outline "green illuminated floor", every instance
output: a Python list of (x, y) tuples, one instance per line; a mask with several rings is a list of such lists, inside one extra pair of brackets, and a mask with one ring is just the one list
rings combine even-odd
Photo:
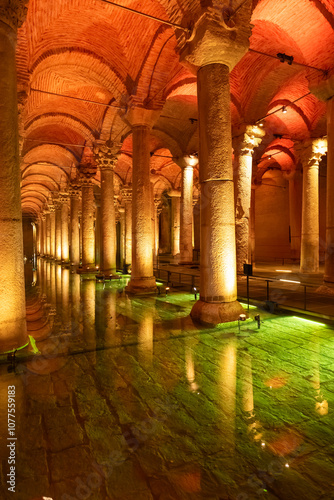
[[(42, 354), (15, 367), (16, 374), (7, 373), (7, 366), (0, 365), (2, 402), (6, 400), (7, 386), (15, 384), (17, 395), (17, 486), (15, 494), (6, 491), (5, 478), (8, 471), (6, 443), (7, 415), (2, 407), (1, 419), (2, 499), (32, 500), (43, 495), (58, 500), (78, 499), (153, 500), (204, 499), (215, 500), (280, 499), (293, 500), (334, 499), (334, 329), (326, 325), (290, 316), (274, 316), (255, 309), (250, 309), (250, 319), (240, 324), (240, 334), (237, 323), (206, 329), (194, 326), (188, 315), (194, 301), (194, 295), (171, 292), (154, 297), (129, 299), (124, 292), (125, 281), (101, 284), (41, 262), (36, 286), (28, 292), (29, 328)], [(253, 318), (259, 312), (263, 321), (259, 330)]]

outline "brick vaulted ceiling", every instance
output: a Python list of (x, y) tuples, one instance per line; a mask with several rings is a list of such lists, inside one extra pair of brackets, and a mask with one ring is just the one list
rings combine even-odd
[[(24, 214), (35, 216), (45, 207), (52, 193), (62, 190), (75, 177), (85, 146), (93, 144), (96, 139), (110, 139), (122, 143), (122, 152), (116, 168), (116, 188), (131, 181), (132, 132), (122, 118), (127, 107), (135, 104), (161, 109), (161, 114), (152, 131), (151, 137), (152, 165), (157, 190), (180, 187), (180, 169), (170, 158), (198, 150), (196, 77), (179, 64), (174, 28), (116, 7), (101, 0), (29, 0), (27, 17), (18, 34), (17, 59), (21, 146), (22, 204)], [(276, 112), (265, 118), (266, 136), (256, 158), (276, 153), (275, 163), (286, 171), (296, 168), (297, 160), (293, 150), (293, 141), (326, 135), (325, 104), (309, 93), (309, 83), (323, 77), (323, 73), (315, 68), (331, 71), (334, 65), (334, 0), (253, 0), (252, 31), (249, 51), (231, 72), (231, 111), (234, 134), (242, 123), (250, 124), (285, 105), (288, 113)], [(242, 0), (136, 0), (115, 0), (121, 5), (185, 26), (205, 8), (213, 3), (237, 8)], [(277, 53), (287, 53), (302, 65), (282, 63), (275, 57)], [(266, 170), (265, 160), (261, 165), (261, 172)]]

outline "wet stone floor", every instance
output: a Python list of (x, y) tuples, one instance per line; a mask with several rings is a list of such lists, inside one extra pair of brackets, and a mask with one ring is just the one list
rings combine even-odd
[[(180, 499), (237, 500), (265, 499), (301, 500), (334, 499), (334, 330), (331, 326), (291, 316), (273, 315), (251, 307), (248, 321), (219, 326), (215, 328), (198, 328), (188, 317), (195, 299), (192, 294), (170, 291), (166, 297), (163, 287), (159, 296), (129, 298), (124, 291), (125, 279), (97, 284), (93, 276), (80, 276), (56, 265), (40, 260), (37, 274), (29, 278), (33, 286), (27, 288), (27, 314), (29, 335), (34, 338), (29, 359), (19, 359), (11, 372), (6, 363), (0, 364), (1, 411), (0, 415), (1, 499), (30, 500), (46, 497), (55, 500), (176, 500)], [(9, 456), (7, 411), (7, 386), (15, 386), (15, 493), (8, 490)], [(258, 312), (261, 316), (260, 330), (254, 317)]]

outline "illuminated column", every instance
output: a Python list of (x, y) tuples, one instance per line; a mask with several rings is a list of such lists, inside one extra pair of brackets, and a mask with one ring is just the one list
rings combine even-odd
[(50, 258), (54, 259), (56, 254), (55, 235), (55, 207), (52, 203), (52, 205), (49, 205), (50, 215)]
[(180, 253), (180, 193), (176, 192), (172, 194), (169, 191), (169, 195), (171, 198), (172, 202), (172, 255), (175, 256)]
[(39, 219), (36, 220), (36, 224), (37, 242), (37, 255), (40, 255), (41, 253), (41, 220)]
[(61, 208), (61, 204), (58, 198), (54, 203), (55, 203), (55, 241), (56, 253), (55, 255), (57, 263), (61, 261), (62, 235), (62, 227)]
[(95, 194), (94, 198), (95, 206), (95, 260), (96, 268), (101, 268), (101, 263), (102, 259), (101, 250), (102, 245), (101, 244), (101, 203), (100, 196)]
[(78, 187), (73, 186), (70, 190), (70, 261), (72, 266), (78, 266), (80, 262), (80, 252), (79, 229), (79, 219), (80, 197), (80, 191)]
[(150, 174), (150, 146), (149, 142), (150, 134), (150, 130), (154, 121), (158, 116), (160, 112), (148, 110), (143, 108), (133, 108), (128, 115), (128, 121), (132, 124), (133, 140), (133, 164), (132, 187), (132, 263), (131, 280), (126, 288), (129, 293), (146, 293), (155, 292), (156, 288), (155, 278), (153, 274), (153, 239), (151, 219), (151, 206), (150, 201), (151, 197)]
[(325, 79), (322, 74), (318, 81), (312, 79), (310, 83), (310, 90), (320, 99), (327, 103), (327, 175), (326, 183), (327, 187), (326, 206), (326, 239), (325, 264), (324, 281), (330, 283), (334, 283), (334, 199), (333, 195), (334, 177), (334, 97), (334, 77), (329, 73), (329, 77)]
[(24, 346), (27, 342), (24, 271), (24, 264), (20, 183), (21, 177), (19, 159), (18, 114), (16, 68), (16, 61), (15, 57), (17, 33), (17, 29), (23, 20), (25, 13), (25, 1), (18, 0), (14, 2), (2, 2), (0, 12), (0, 44), (1, 48), (0, 63), (0, 132), (1, 182), (0, 199), (0, 274), (1, 278), (0, 291), (1, 312), (0, 317), (0, 352)]
[(79, 245), (80, 263), (82, 260), (82, 239), (83, 241), (82, 234), (82, 200), (81, 203), (79, 211)]
[(193, 235), (192, 231), (193, 227), (193, 167), (198, 163), (198, 159), (195, 157), (189, 156), (185, 156), (177, 160), (178, 165), (181, 167), (181, 194), (180, 217), (180, 259), (179, 264), (188, 264), (192, 262), (193, 258)]
[(203, 323), (216, 324), (237, 319), (243, 310), (237, 299), (235, 224), (230, 103), (229, 73), (247, 51), (249, 46), (251, 6), (249, 2), (241, 4), (238, 14), (238, 19), (234, 19), (233, 41), (230, 31), (222, 21), (220, 8), (215, 7), (203, 13), (200, 19), (192, 19), (197, 23), (194, 35), (188, 40), (181, 35), (178, 47), (181, 62), (197, 73), (197, 88), (199, 123), (199, 172), (201, 191), (200, 300), (195, 303), (191, 312), (192, 318)]
[(325, 152), (325, 147), (323, 141), (319, 140), (311, 140), (304, 143), (296, 148), (300, 153), (303, 169), (303, 184), (302, 207), (302, 223), (301, 246), (300, 272), (307, 274), (319, 272), (319, 164), (321, 157)]
[(40, 217), (41, 223), (40, 222), (41, 232), (41, 256), (45, 256), (46, 242), (46, 217), (44, 213), (45, 212), (43, 212)]
[(118, 209), (120, 217), (120, 247), (119, 251), (120, 255), (120, 260), (121, 266), (122, 268), (125, 261), (125, 208), (120, 206)]
[(132, 259), (132, 188), (126, 187), (122, 189), (122, 196), (124, 200), (125, 212), (125, 265), (131, 265)]
[(332, 97), (327, 104), (327, 184), (326, 213), (326, 241), (325, 264), (324, 282), (334, 283), (334, 198), (333, 194), (334, 178), (334, 129), (333, 131), (334, 123), (334, 98)]
[(45, 218), (46, 238), (46, 256), (49, 257), (50, 257), (51, 253), (51, 224), (50, 213), (47, 209), (47, 211), (45, 211)]
[(61, 258), (62, 262), (67, 263), (69, 262), (69, 217), (68, 202), (68, 198), (67, 194), (63, 193), (60, 195), (61, 211)]
[(251, 194), (250, 219), (249, 220), (250, 227), (249, 248), (249, 252), (248, 254), (249, 258), (249, 262), (253, 264), (255, 259), (255, 189), (252, 185)]
[(154, 198), (154, 258), (157, 259), (159, 252), (159, 219), (161, 211), (162, 211), (161, 202), (160, 198)]
[(94, 222), (95, 209), (93, 187), (92, 181), (86, 177), (83, 182), (82, 187), (82, 216), (81, 220), (82, 230), (82, 263), (83, 269), (88, 271), (91, 270), (95, 267), (95, 245)]
[(249, 226), (251, 199), (252, 163), (252, 157), (255, 147), (259, 146), (265, 133), (263, 129), (255, 125), (253, 126), (245, 126), (238, 136), (234, 139), (233, 144), (235, 159), (236, 176), (235, 183), (235, 211), (236, 233), (236, 245), (237, 273), (243, 274), (243, 267), (245, 263), (249, 263), (249, 257), (248, 253), (249, 247)]
[(101, 225), (102, 247), (102, 255), (103, 259), (101, 267), (101, 271), (110, 274), (116, 274), (116, 230), (115, 215), (114, 192), (114, 168), (118, 160), (118, 153), (120, 148), (119, 144), (114, 144), (110, 141), (104, 142), (98, 141), (94, 149), (94, 158), (101, 172)]

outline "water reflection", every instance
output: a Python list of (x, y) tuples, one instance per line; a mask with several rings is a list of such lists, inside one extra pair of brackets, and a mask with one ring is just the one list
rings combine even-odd
[[(129, 473), (129, 481), (135, 481), (135, 474), (127, 471), (128, 463), (141, 464), (144, 476), (155, 477), (163, 492), (166, 482), (176, 488), (168, 493), (176, 499), (185, 494), (192, 498), (200, 492), (201, 498), (236, 498), (243, 493), (241, 483), (248, 485), (254, 471), (276, 471), (273, 457), (292, 463), (306, 437), (316, 449), (319, 427), (313, 442), (312, 425), (329, 416), (332, 385), (323, 380), (323, 365), (321, 339), (313, 339), (303, 352), (297, 370), (293, 364), (298, 353), (290, 342), (291, 354), (267, 355), (268, 340), (261, 338), (266, 325), (261, 326), (261, 332), (249, 330), (247, 336), (238, 339), (237, 329), (232, 326), (222, 330), (195, 327), (187, 316), (194, 297), (189, 297), (188, 310), (182, 306), (187, 300), (173, 303), (174, 297), (130, 297), (124, 291), (125, 280), (97, 284), (93, 276), (81, 276), (57, 264), (39, 261), (38, 276), (33, 295), (27, 302), (27, 317), (30, 334), (36, 338), (36, 344), (41, 354), (21, 367), (24, 393), (30, 408), (36, 406), (47, 419), (45, 407), (70, 409), (73, 430), (73, 415), (80, 414), (79, 428), (84, 423), (90, 464), (117, 443), (127, 458), (127, 465), (118, 464), (120, 474), (115, 470), (110, 480), (115, 486), (121, 474)], [(247, 492), (250, 498), (256, 497), (258, 490)], [(227, 492), (226, 482), (234, 486)], [(286, 479), (281, 466), (279, 474)], [(261, 341), (266, 348), (260, 351)], [(163, 405), (163, 411), (155, 409)]]

